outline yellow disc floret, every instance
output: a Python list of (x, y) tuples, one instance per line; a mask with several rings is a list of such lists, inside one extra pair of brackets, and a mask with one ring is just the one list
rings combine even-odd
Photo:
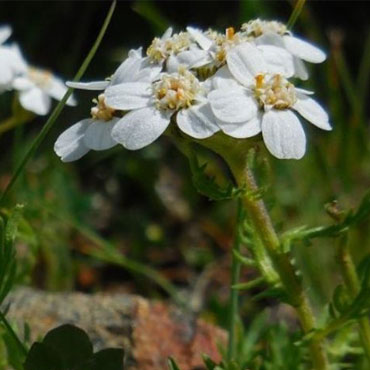
[(95, 107), (91, 108), (91, 115), (93, 119), (101, 120), (105, 121), (109, 121), (114, 117), (116, 110), (106, 105), (105, 101), (105, 97), (104, 94), (100, 94), (97, 99), (92, 100), (96, 105)]
[(153, 85), (153, 91), (156, 101), (156, 105), (158, 109), (167, 110), (176, 110), (190, 107), (194, 102), (196, 96), (201, 90), (201, 86), (199, 80), (190, 72), (184, 68), (180, 67), (178, 73), (164, 74), (160, 80)]
[(182, 51), (186, 50), (190, 47), (191, 43), (190, 37), (187, 32), (179, 32), (181, 33), (175, 34), (167, 39), (154, 38), (151, 44), (148, 48), (146, 52), (150, 59), (155, 62), (159, 62), (164, 60), (173, 54), (177, 54)]
[(51, 72), (47, 70), (40, 69), (33, 67), (29, 67), (28, 70), (28, 78), (36, 85), (41, 88), (48, 88), (51, 84), (53, 76)]
[(286, 25), (280, 22), (276, 21), (267, 21), (259, 19), (255, 19), (243, 24), (241, 28), (245, 33), (249, 37), (258, 37), (264, 34), (269, 33), (275, 33), (281, 35), (288, 33)]
[(272, 108), (276, 109), (281, 110), (289, 108), (294, 105), (297, 99), (294, 85), (290, 83), (287, 79), (283, 77), (279, 74), (270, 75), (266, 74), (260, 74), (255, 77), (255, 82), (254, 93), (257, 100), (261, 108)]

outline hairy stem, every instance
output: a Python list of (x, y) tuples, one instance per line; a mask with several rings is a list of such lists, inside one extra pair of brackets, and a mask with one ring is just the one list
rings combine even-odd
[[(346, 287), (348, 291), (352, 298), (356, 297), (360, 290), (360, 282), (357, 273), (356, 268), (351, 255), (349, 246), (348, 241), (348, 237), (346, 233), (339, 238), (337, 254), (337, 258), (341, 271), (342, 276)], [(369, 318), (365, 316), (358, 319), (359, 331), (360, 336), (363, 349), (366, 356), (370, 363), (370, 323)]]
[[(245, 187), (247, 191), (246, 195), (242, 199), (243, 205), (252, 223), (255, 230), (271, 258), (291, 303), (296, 310), (304, 332), (307, 333), (316, 328), (315, 319), (307, 297), (304, 291), (300, 280), (297, 276), (294, 268), (287, 254), (281, 252), (280, 242), (264, 203), (261, 199), (249, 196), (251, 192), (258, 193), (258, 187), (254, 178), (252, 171), (249, 167), (244, 155), (239, 154), (237, 150), (230, 149), (226, 151), (222, 150), (225, 159), (229, 165), (237, 183), (241, 187)], [(324, 342), (320, 339), (312, 339), (309, 346), (314, 369), (319, 370), (326, 370), (329, 366), (326, 354), (324, 350)]]
[[(230, 301), (229, 323), (229, 327), (228, 332), (229, 336), (228, 341), (228, 345), (227, 358), (228, 362), (235, 359), (236, 351), (236, 344), (235, 337), (236, 327), (236, 323), (238, 315), (238, 302), (239, 294), (238, 290), (232, 288), (239, 282), (240, 274), (241, 264), (235, 253), (232, 253), (231, 281), (229, 303)], [(241, 241), (240, 240), (240, 230), (243, 220), (243, 208), (241, 204), (240, 200), (238, 200), (237, 215), (237, 222), (233, 246), (233, 251), (239, 253)]]

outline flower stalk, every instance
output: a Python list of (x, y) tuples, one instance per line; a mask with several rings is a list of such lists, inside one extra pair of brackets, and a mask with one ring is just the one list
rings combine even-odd
[(227, 360), (229, 362), (235, 358), (236, 352), (236, 343), (235, 339), (236, 329), (236, 322), (239, 315), (238, 311), (239, 291), (232, 287), (239, 282), (241, 266), (241, 262), (237, 257), (237, 255), (240, 251), (241, 240), (240, 239), (241, 229), (243, 221), (243, 208), (240, 200), (238, 200), (237, 211), (237, 222), (233, 246), (231, 273), (230, 298), (229, 321), (229, 326), (228, 335), (229, 333), (228, 343)]
[[(289, 259), (288, 255), (281, 252), (280, 247), (280, 241), (275, 231), (269, 215), (263, 201), (244, 196), (242, 199), (243, 205), (251, 220), (256, 231), (263, 242), (263, 246), (267, 251), (271, 258), (280, 277), (283, 286), (288, 294), (291, 305), (295, 308), (303, 330), (306, 334), (316, 327), (314, 316), (307, 297), (304, 292), (302, 285), (295, 272), (295, 270)], [(237, 160), (233, 157), (225, 158), (229, 165), (239, 186), (244, 186), (251, 191), (257, 191), (258, 188), (252, 172), (245, 161), (242, 157)], [(320, 370), (328, 369), (329, 364), (324, 349), (324, 344), (322, 340), (313, 339), (310, 344), (310, 349), (313, 363), (315, 369)]]
[[(251, 147), (256, 143), (251, 142), (247, 145), (243, 141), (235, 139), (227, 138), (221, 135), (214, 135), (211, 139), (199, 141), (198, 142), (219, 154), (227, 162), (238, 186), (246, 190), (241, 199), (242, 205), (246, 213), (256, 234), (261, 241), (254, 246), (265, 250), (270, 257), (283, 287), (288, 295), (289, 302), (295, 309), (304, 333), (308, 333), (316, 328), (315, 318), (308, 299), (303, 289), (302, 283), (296, 274), (295, 268), (290, 261), (289, 256), (282, 252), (279, 238), (275, 230), (263, 200), (249, 194), (258, 194), (258, 187), (251, 169), (248, 163), (247, 154)], [(313, 366), (315, 370), (327, 370), (329, 365), (322, 338), (312, 338), (309, 345)]]

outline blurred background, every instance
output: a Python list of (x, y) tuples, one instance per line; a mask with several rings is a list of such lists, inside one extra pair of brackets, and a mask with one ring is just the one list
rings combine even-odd
[[(227, 201), (212, 202), (196, 192), (192, 184), (188, 161), (165, 136), (142, 151), (131, 152), (119, 147), (101, 153), (91, 152), (80, 160), (69, 164), (62, 163), (53, 151), (53, 145), (58, 135), (72, 124), (88, 116), (94, 92), (75, 91), (79, 106), (65, 108), (56, 125), (32, 160), (12, 193), (9, 206), (19, 203), (26, 204), (20, 239), (17, 246), (19, 262), (18, 283), (53, 291), (76, 290), (87, 292), (112, 291), (135, 293), (148, 297), (174, 300), (186, 296), (193, 309), (217, 324), (225, 325), (228, 291), (230, 255), (235, 219), (234, 205)], [(356, 207), (370, 184), (369, 138), (370, 4), (365, 1), (307, 1), (305, 8), (294, 28), (294, 32), (325, 49), (329, 57), (323, 65), (309, 65), (312, 78), (301, 86), (315, 91), (319, 100), (329, 110), (334, 131), (327, 133), (305, 124), (308, 140), (307, 155), (300, 161), (276, 161), (261, 149), (260, 155), (267, 158), (269, 165), (264, 166), (266, 184), (271, 186), (267, 201), (279, 232), (301, 225), (327, 225), (332, 222), (323, 205), (335, 199), (344, 210)], [(146, 47), (171, 24), (178, 31), (190, 24), (205, 28), (225, 29), (258, 17), (286, 22), (292, 12), (292, 1), (120, 1), (103, 42), (84, 77), (84, 81), (99, 80), (112, 74), (131, 48)], [(0, 4), (0, 25), (9, 24), (14, 29), (10, 40), (18, 42), (25, 57), (31, 64), (49, 69), (66, 80), (72, 79), (95, 39), (110, 4), (104, 1), (7, 2), (3, 0)], [(335, 260), (333, 241), (327, 238), (309, 245), (298, 244), (294, 246), (297, 265), (302, 272), (309, 293), (318, 309), (327, 303), (339, 278)], [(30, 123), (0, 134), (0, 190), (4, 188), (19, 160), (46, 121), (44, 117), (35, 117)], [(370, 251), (368, 224), (364, 224), (349, 235), (356, 261)], [(247, 321), (266, 304), (273, 308), (277, 305), (271, 297), (260, 302), (249, 299), (261, 289), (242, 294), (242, 309)], [(10, 116), (13, 91), (0, 95), (0, 120)], [(212, 159), (207, 171), (222, 183), (228, 172), (217, 159)], [(257, 272), (244, 268), (242, 281), (253, 278)]]

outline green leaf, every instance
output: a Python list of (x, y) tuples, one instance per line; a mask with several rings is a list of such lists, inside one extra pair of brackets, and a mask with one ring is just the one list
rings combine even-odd
[(82, 330), (74, 326), (67, 324), (52, 330), (46, 335), (43, 341), (43, 344), (55, 350), (63, 359), (63, 368), (67, 369), (71, 369), (78, 366), (92, 357), (93, 353), (93, 347), (87, 334)]
[(217, 364), (210, 358), (206, 355), (202, 355), (203, 361), (207, 369), (208, 370), (214, 370), (216, 368)]
[(173, 358), (169, 357), (171, 358), (168, 358), (168, 364), (169, 370), (180, 370), (180, 369)]
[(27, 358), (24, 364), (24, 370), (64, 370), (65, 368), (63, 365), (63, 359), (60, 355), (57, 350), (43, 343), (36, 342), (32, 346), (27, 356)]
[(194, 153), (188, 156), (189, 160), (190, 167), (192, 174), (192, 180), (195, 187), (198, 191), (209, 198), (213, 200), (225, 200), (232, 199), (239, 195), (242, 191), (242, 189), (236, 188), (231, 183), (224, 187), (219, 186), (216, 182), (214, 178), (208, 176), (205, 171), (207, 164), (200, 166), (197, 158)]

